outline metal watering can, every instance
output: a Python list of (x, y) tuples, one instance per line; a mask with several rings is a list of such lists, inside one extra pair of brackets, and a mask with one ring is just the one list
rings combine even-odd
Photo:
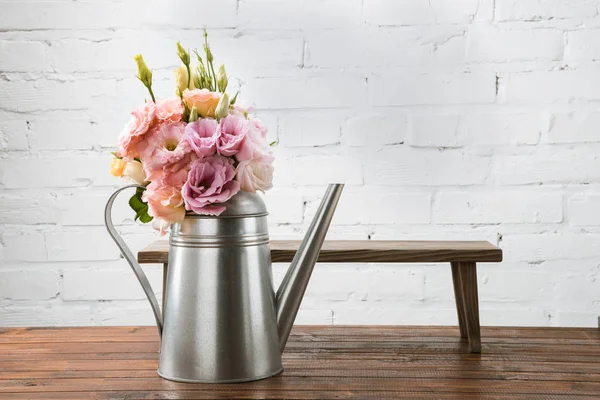
[(112, 222), (112, 206), (119, 192), (138, 185), (126, 186), (116, 191), (108, 200), (105, 211), (105, 224), (110, 234), (136, 275), (152, 307), (161, 339), (158, 374), (165, 379), (184, 382), (222, 383), (252, 381), (276, 375), (283, 370), (281, 357), (343, 188), (343, 184), (330, 184), (312, 222), (276, 294), (273, 286), (266, 206), (258, 195), (241, 191), (225, 203), (226, 211), (217, 217), (188, 213), (183, 221), (172, 226), (169, 242), (170, 246), (164, 309), (162, 315), (157, 300), (146, 276), (131, 251), (117, 232)]

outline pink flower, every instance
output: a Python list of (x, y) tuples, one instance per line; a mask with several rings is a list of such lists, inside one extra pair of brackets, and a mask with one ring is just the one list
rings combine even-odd
[(252, 194), (258, 191), (264, 192), (272, 188), (272, 182), (274, 169), (271, 163), (259, 160), (255, 161), (241, 161), (238, 166), (236, 178), (240, 183), (241, 189)]
[(225, 206), (217, 205), (228, 200), (238, 192), (240, 188), (240, 182), (233, 180), (236, 173), (232, 159), (216, 155), (196, 160), (192, 163), (187, 182), (183, 186), (182, 193), (186, 208), (199, 214), (213, 215), (218, 216), (226, 209)]
[(265, 124), (259, 119), (254, 117), (250, 117), (249, 119), (254, 126), (260, 133), (262, 138), (266, 140), (268, 130)]
[(186, 124), (182, 122), (174, 123), (163, 122), (152, 128), (146, 135), (144, 141), (139, 144), (139, 155), (143, 165), (147, 181), (152, 181), (160, 179), (165, 166), (176, 163), (182, 159), (188, 152), (185, 146), (179, 145), (183, 137)]
[(162, 179), (149, 184), (142, 195), (142, 199), (148, 203), (148, 214), (154, 218), (153, 225), (163, 236), (166, 230), (171, 224), (182, 221), (185, 217), (185, 209), (180, 189), (167, 185)]
[(244, 117), (237, 115), (229, 115), (226, 117), (221, 119), (219, 123), (220, 134), (217, 143), (217, 151), (220, 155), (227, 156), (232, 156), (238, 153), (243, 143), (250, 126), (248, 122)]
[(185, 89), (182, 96), (190, 111), (195, 106), (199, 115), (204, 118), (207, 117), (214, 117), (216, 108), (222, 96), (220, 93), (211, 92), (207, 89), (191, 89), (193, 90)]
[(118, 154), (126, 161), (132, 161), (133, 159), (138, 157), (138, 152), (137, 147), (140, 142), (153, 124), (156, 116), (156, 106), (154, 102), (149, 101), (131, 113), (132, 117), (126, 126), (119, 139), (119, 145)]
[(166, 99), (158, 101), (156, 105), (156, 115), (159, 120), (164, 121), (168, 121), (173, 123), (181, 121), (183, 115), (184, 109), (181, 99), (177, 97), (171, 97)]
[(250, 121), (251, 127), (248, 131), (245, 139), (235, 158), (239, 161), (260, 160), (267, 163), (272, 163), (274, 159), (271, 149), (261, 131), (260, 131), (254, 126), (253, 122)]
[(185, 129), (184, 140), (191, 148), (199, 158), (203, 158), (215, 154), (217, 140), (219, 136), (219, 125), (215, 119), (205, 118), (196, 121), (187, 125)]

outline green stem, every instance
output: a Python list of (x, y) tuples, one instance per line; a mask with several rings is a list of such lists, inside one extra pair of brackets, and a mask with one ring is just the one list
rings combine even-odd
[(146, 86), (149, 91), (149, 92), (154, 103), (156, 103), (156, 100), (152, 90), (151, 85), (150, 86)]
[(191, 78), (191, 74), (189, 64), (186, 64), (186, 67), (188, 75), (187, 86), (186, 88), (189, 89)]
[(215, 91), (215, 93), (218, 89), (217, 79), (216, 74), (214, 69), (213, 64), (214, 63), (210, 62), (210, 68), (213, 76), (213, 80), (214, 84), (213, 91)]

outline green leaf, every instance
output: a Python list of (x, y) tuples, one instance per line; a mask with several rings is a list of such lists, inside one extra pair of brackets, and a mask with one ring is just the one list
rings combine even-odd
[(276, 141), (274, 141), (270, 143), (269, 146), (271, 147), (277, 144), (279, 142)]
[(142, 195), (145, 189), (141, 188), (137, 188), (135, 194), (130, 198), (129, 203), (130, 207), (136, 212), (135, 218), (136, 222), (139, 219), (142, 223), (146, 223), (151, 222), (153, 218), (148, 213), (148, 204), (142, 200)]

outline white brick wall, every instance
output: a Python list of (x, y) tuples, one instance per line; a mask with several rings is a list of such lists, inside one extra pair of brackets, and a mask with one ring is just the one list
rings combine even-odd
[[(209, 27), (214, 51), (270, 128), (269, 139), (278, 141), (275, 189), (267, 195), (272, 237), (299, 238), (308, 225), (326, 183), (345, 180), (347, 185), (331, 229), (330, 238), (365, 239), (479, 239), (501, 244), (506, 262), (479, 266), (481, 323), (493, 325), (597, 325), (600, 301), (600, 0), (242, 0), (158, 2), (130, 1), (0, 0), (0, 326), (153, 324), (153, 316), (133, 275), (103, 228), (103, 207), (108, 195), (120, 184), (107, 173), (111, 152), (129, 111), (147, 95), (137, 80), (131, 56), (141, 51), (155, 72), (155, 91), (160, 97), (173, 93), (170, 70), (178, 63), (173, 44), (178, 40), (188, 47), (201, 47), (201, 27)], [(318, 265), (296, 322), (306, 324), (456, 324), (450, 271), (446, 265)], [(134, 251), (156, 238), (149, 227), (135, 225), (124, 198), (117, 205), (113, 217)], [(158, 296), (162, 295), (160, 266), (146, 266)], [(275, 265), (275, 281), (280, 282), (286, 266)]]

